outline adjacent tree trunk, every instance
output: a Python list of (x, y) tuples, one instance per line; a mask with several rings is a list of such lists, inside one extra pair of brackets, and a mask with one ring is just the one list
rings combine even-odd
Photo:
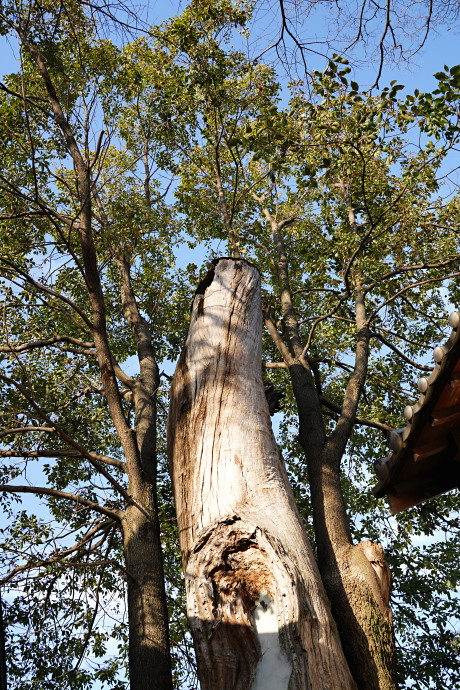
[[(140, 368), (140, 378), (126, 384), (132, 389), (136, 411), (135, 434), (126, 419), (115, 372), (115, 365), (107, 336), (106, 309), (92, 227), (93, 217), (93, 198), (98, 206), (104, 228), (108, 233), (110, 226), (92, 180), (92, 169), (97, 157), (90, 163), (89, 148), (81, 149), (72, 126), (66, 115), (48, 67), (45, 54), (29, 40), (28, 23), (21, 21), (17, 28), (22, 44), (36, 65), (41, 76), (56, 123), (63, 137), (74, 166), (80, 205), (77, 228), (81, 249), (82, 271), (91, 305), (92, 320), (81, 310), (77, 311), (92, 335), (97, 353), (104, 393), (113, 423), (123, 448), (129, 480), (128, 495), (104, 467), (88, 454), (87, 458), (120, 492), (128, 501), (122, 520), (128, 596), (130, 687), (134, 690), (172, 690), (172, 679), (169, 646), (168, 622), (160, 534), (156, 503), (156, 394), (159, 384), (159, 375), (147, 323), (140, 314), (130, 280), (130, 261), (120, 248), (111, 248), (120, 272), (122, 305), (126, 319), (135, 336)], [(146, 180), (146, 198), (149, 203), (149, 173)], [(117, 367), (123, 379), (130, 379)], [(69, 237), (68, 251), (73, 255)]]
[(355, 688), (343, 652), (312, 552), (296, 507), (281, 454), (274, 439), (261, 374), (261, 311), (259, 271), (243, 260), (220, 259), (198, 289), (194, 302), (189, 333), (173, 379), (168, 426), (168, 449), (173, 480), (187, 594), (188, 615), (194, 638), (202, 690), (292, 690), (303, 689), (326, 690)]
[(340, 472), (325, 452), (308, 462), (318, 556), (319, 569), (330, 601), (348, 663), (359, 690), (393, 690), (397, 689), (395, 644), (391, 609), (389, 603), (391, 584), (391, 575), (381, 545), (367, 540), (353, 546), (340, 483)]
[[(307, 459), (319, 569), (327, 592), (350, 670), (360, 690), (393, 690), (397, 687), (395, 644), (391, 610), (389, 606), (390, 584), (390, 573), (381, 545), (366, 541), (354, 546), (341, 485), (341, 462), (354, 425), (360, 399), (367, 376), (370, 334), (359, 271), (355, 277), (355, 316), (357, 335), (354, 367), (347, 384), (339, 417), (333, 431), (327, 437), (320, 404), (321, 382), (308, 360), (299, 333), (299, 326), (289, 283), (288, 258), (281, 230), (288, 220), (277, 222), (265, 208), (264, 213), (271, 226), (278, 257), (277, 267), (280, 293), (283, 339), (268, 313), (265, 314), (266, 325), (289, 371), (299, 417), (299, 438)], [(346, 196), (351, 227), (355, 224), (353, 208), (347, 192)]]
[(127, 506), (123, 519), (124, 548), (127, 576), (130, 686), (132, 690), (172, 690), (172, 677), (170, 653), (168, 619), (160, 529), (158, 517), (156, 488), (157, 478), (157, 405), (156, 395), (160, 384), (160, 376), (154, 353), (149, 327), (139, 310), (131, 282), (130, 263), (125, 255), (114, 253), (119, 271), (122, 305), (126, 320), (132, 330), (135, 339), (141, 375), (137, 380), (125, 380), (134, 401), (135, 413), (134, 428), (138, 454), (130, 464), (136, 471), (129, 474), (129, 491), (134, 503)]
[(342, 434), (339, 425), (321, 447), (312, 443), (312, 419), (309, 413), (308, 387), (305, 380), (306, 373), (299, 362), (290, 366), (291, 379), (299, 413), (300, 431), (299, 437), (307, 458), (319, 568), (324, 586), (330, 601), (350, 670), (360, 690), (393, 690), (397, 689), (395, 643), (391, 608), (389, 606), (391, 575), (381, 545), (366, 541), (353, 545), (351, 533), (340, 481), (340, 464), (349, 434)]
[(124, 541), (125, 563), (127, 574), (127, 592), (129, 635), (129, 655), (130, 687), (134, 690), (172, 690), (172, 681), (166, 605), (161, 544), (159, 536), (160, 530), (156, 513), (153, 509), (153, 489), (146, 484), (146, 494), (142, 511), (135, 505), (128, 506), (122, 520)]

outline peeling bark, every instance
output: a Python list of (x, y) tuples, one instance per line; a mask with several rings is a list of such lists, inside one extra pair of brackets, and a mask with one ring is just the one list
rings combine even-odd
[(203, 690), (306, 689), (324, 690), (354, 688), (312, 552), (295, 504), (284, 463), (273, 435), (261, 372), (261, 311), (259, 271), (243, 260), (220, 259), (194, 299), (190, 331), (173, 379), (168, 426), (168, 450), (172, 473), (187, 594), (187, 609), (197, 653), (199, 677)]

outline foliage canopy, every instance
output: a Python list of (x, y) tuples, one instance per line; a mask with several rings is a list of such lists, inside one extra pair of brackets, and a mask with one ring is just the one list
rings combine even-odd
[[(387, 454), (382, 431), (401, 426), (403, 406), (414, 396), (414, 377), (431, 368), (425, 353), (443, 339), (447, 303), (459, 305), (459, 196), (450, 176), (460, 135), (458, 106), (460, 66), (439, 72), (436, 92), (402, 95), (398, 83), (369, 94), (350, 79), (348, 61), (335, 55), (324, 70), (284, 85), (274, 67), (229, 47), (237, 30), (244, 34), (252, 15), (249, 5), (221, 0), (205, 4), (196, 0), (183, 13), (123, 47), (98, 35), (97, 18), (77, 2), (34, 4), (27, 13), (3, 2), (0, 17), (3, 33), (18, 33), (21, 43), (21, 71), (5, 77), (0, 95), (0, 216), (3, 343), (0, 349), (2, 394), (2, 505), (8, 520), (2, 531), (2, 564), (9, 678), (18, 690), (38, 681), (45, 688), (126, 687), (127, 639), (124, 597), (126, 577), (119, 517), (126, 504), (127, 470), (123, 449), (104, 390), (92, 332), (92, 301), (79, 234), (83, 216), (80, 183), (68, 138), (50, 104), (49, 89), (33, 50), (45, 58), (48, 76), (91, 177), (91, 223), (111, 357), (120, 386), (122, 412), (130, 428), (140, 417), (133, 398), (140, 348), (126, 309), (123, 266), (129, 268), (129, 280), (141, 317), (148, 324), (156, 363), (168, 373), (184, 341), (193, 291), (207, 267), (193, 264), (193, 248), (208, 259), (227, 253), (244, 256), (259, 268), (263, 278), (265, 321), (263, 366), (266, 378), (285, 392), (278, 435), (302, 515), (314, 543), (308, 472), (298, 437), (297, 409), (283, 357), (286, 347), (296, 347), (312, 369), (328, 438), (334, 434), (355, 363), (357, 336), (355, 306), (357, 289), (364, 295), (370, 343), (365, 382), (341, 467), (342, 484), (354, 539), (382, 541), (393, 573), (393, 607), (401, 676), (410, 688), (453, 687), (459, 671), (459, 496), (453, 492), (390, 520), (385, 504), (371, 497), (372, 461)], [(169, 374), (161, 371), (156, 422), (158, 509), (161, 527), (176, 687), (194, 687), (193, 655), (184, 615), (184, 595), (164, 439)], [(40, 497), (22, 506), (19, 497), (27, 491)]]

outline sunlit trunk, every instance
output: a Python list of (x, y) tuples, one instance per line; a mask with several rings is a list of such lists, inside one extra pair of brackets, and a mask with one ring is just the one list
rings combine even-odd
[(188, 615), (195, 643), (202, 690), (276, 690), (354, 688), (312, 552), (295, 504), (282, 457), (274, 439), (261, 374), (261, 311), (260, 276), (256, 268), (242, 260), (220, 259), (199, 288), (194, 301), (189, 333), (173, 379), (168, 427), (168, 450), (171, 464), (186, 585)]

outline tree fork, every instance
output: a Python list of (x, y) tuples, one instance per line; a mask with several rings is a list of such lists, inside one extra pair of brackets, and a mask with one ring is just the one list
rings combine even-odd
[[(22, 27), (18, 25), (17, 29), (23, 45), (36, 64), (45, 86), (56, 123), (63, 136), (74, 164), (80, 204), (78, 229), (83, 265), (73, 256), (83, 275), (92, 310), (92, 324), (83, 313), (80, 314), (90, 329), (97, 355), (103, 388), (112, 420), (124, 451), (129, 480), (128, 496), (120, 486), (115, 487), (127, 500), (127, 506), (122, 518), (124, 549), (128, 577), (127, 588), (129, 631), (129, 658), (130, 686), (132, 690), (172, 690), (172, 685), (167, 610), (159, 524), (156, 509), (155, 482), (156, 439), (155, 432), (156, 414), (153, 388), (145, 394), (139, 385), (135, 392), (136, 406), (136, 435), (132, 432), (124, 413), (107, 334), (105, 297), (103, 293), (92, 229), (92, 202), (94, 194), (91, 169), (95, 162), (100, 148), (100, 136), (93, 162), (85, 161), (70, 124), (66, 117), (43, 55), (39, 49), (31, 43)], [(149, 337), (140, 321), (129, 279), (129, 267), (126, 261), (118, 264), (122, 271), (122, 301), (128, 323), (134, 330), (140, 361), (142, 385), (159, 375)], [(114, 483), (113, 479), (103, 467), (97, 466), (98, 471)], [(94, 466), (97, 462), (88, 452), (85, 456)], [(143, 414), (139, 414), (139, 407), (144, 407)]]
[[(353, 545), (340, 482), (340, 463), (327, 446), (320, 454), (311, 450), (308, 421), (301, 418), (302, 405), (298, 405), (300, 426), (300, 441), (306, 455), (308, 465), (315, 532), (318, 552), (318, 563), (324, 585), (330, 601), (348, 663), (359, 690), (393, 690), (397, 689), (395, 643), (391, 610), (389, 606), (391, 574), (381, 545), (368, 541)], [(306, 393), (291, 370), (293, 387), (298, 403)]]
[(197, 652), (198, 672), (203, 690), (254, 690), (355, 689), (308, 540), (298, 512), (281, 455), (274, 438), (261, 375), (261, 300), (259, 271), (243, 259), (218, 259), (195, 295), (189, 333), (172, 382), (168, 430), (168, 450), (172, 473), (187, 594), (187, 610)]
[(290, 367), (291, 379), (299, 413), (300, 441), (307, 457), (319, 568), (331, 605), (351, 672), (360, 690), (393, 690), (397, 689), (395, 647), (392, 614), (389, 604), (391, 575), (381, 545), (366, 541), (353, 545), (350, 528), (340, 481), (340, 463), (353, 427), (359, 401), (367, 373), (370, 335), (366, 317), (364, 298), (360, 284), (356, 291), (356, 321), (358, 330), (355, 365), (346, 389), (342, 410), (336, 426), (321, 450), (313, 443), (314, 435), (311, 426), (311, 404), (307, 397), (308, 391), (294, 367)]

